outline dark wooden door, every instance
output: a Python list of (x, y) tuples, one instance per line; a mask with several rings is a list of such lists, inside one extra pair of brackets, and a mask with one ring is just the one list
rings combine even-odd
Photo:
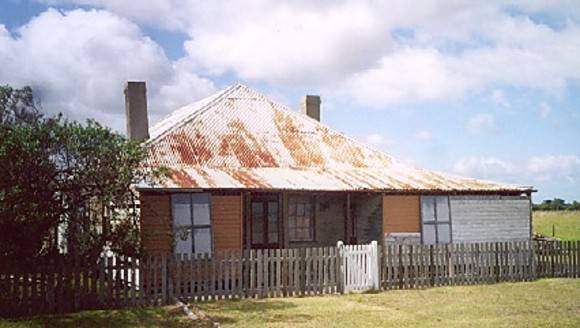
[(279, 248), (280, 242), (280, 224), (279, 220), (280, 214), (278, 195), (269, 195), (253, 195), (252, 197), (250, 210), (251, 214), (251, 248), (265, 249), (266, 248)]

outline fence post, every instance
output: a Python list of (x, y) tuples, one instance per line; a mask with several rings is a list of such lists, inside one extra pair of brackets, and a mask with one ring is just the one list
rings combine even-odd
[(338, 241), (337, 244), (337, 253), (336, 251), (338, 267), (337, 284), (338, 293), (343, 294), (345, 291), (345, 267), (344, 248), (344, 244), (342, 241)]
[(434, 265), (434, 256), (433, 245), (431, 245), (433, 244), (429, 245), (429, 266), (428, 270), (429, 282), (431, 287), (435, 286), (435, 282)]
[(537, 259), (539, 256), (539, 246), (536, 241), (531, 241), (530, 243), (529, 241), (530, 248), (529, 246), (530, 262), (531, 280), (535, 280), (539, 278), (538, 269), (539, 267), (537, 263)]
[(161, 269), (161, 277), (162, 291), (161, 300), (162, 304), (167, 304), (169, 303), (170, 295), (169, 295), (167, 286), (168, 276), (167, 272), (168, 262), (167, 258), (165, 254), (163, 254), (161, 260), (162, 258)]
[(380, 265), (379, 267), (378, 249), (378, 245), (377, 241), (372, 241), (370, 247), (371, 245), (371, 252), (370, 256), (371, 266), (371, 280), (373, 288), (373, 290), (379, 290), (379, 273)]
[[(454, 266), (455, 264), (453, 258), (454, 254), (449, 250), (449, 244), (445, 244), (445, 248), (444, 250), (445, 256), (445, 260), (447, 267), (447, 272), (444, 273), (447, 275), (447, 281), (448, 281), (447, 285), (455, 285), (455, 270)], [(456, 249), (452, 243), (452, 251)]]

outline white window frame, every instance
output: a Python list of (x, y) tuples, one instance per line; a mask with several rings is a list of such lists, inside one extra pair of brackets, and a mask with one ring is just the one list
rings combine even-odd
[[(425, 241), (425, 237), (424, 226), (427, 225), (433, 226), (435, 231), (435, 243), (428, 243), (431, 244), (450, 244), (453, 242), (452, 235), (452, 218), (451, 211), (450, 200), (449, 196), (445, 195), (432, 195), (428, 196), (421, 196), (420, 201), (421, 225), (421, 240), (422, 244), (426, 244)], [(425, 220), (423, 208), (424, 202), (432, 202), (433, 209), (434, 213), (434, 220), (430, 221)], [(437, 206), (437, 198), (441, 199), (445, 199), (445, 203), (447, 203), (447, 211), (448, 216), (440, 221), (439, 212)], [(448, 239), (449, 241), (444, 243), (440, 242), (439, 231), (439, 225), (448, 225), (449, 234)]]
[[(189, 254), (194, 254), (201, 253), (203, 252), (196, 252), (195, 245), (195, 230), (209, 229), (209, 244), (210, 242), (209, 253), (213, 252), (214, 247), (213, 232), (213, 223), (211, 205), (212, 202), (210, 193), (203, 193), (199, 192), (197, 193), (179, 193), (173, 194), (171, 198), (172, 220), (173, 238), (179, 238), (180, 231), (177, 229), (188, 229), (187, 233), (190, 233), (191, 243), (191, 250)], [(176, 226), (175, 210), (176, 200), (178, 195), (180, 197), (189, 196), (189, 206), (191, 223), (188, 225), (183, 225)], [(207, 203), (208, 207), (209, 220), (209, 224), (195, 224), (194, 209), (194, 195), (207, 195), (208, 202)], [(177, 248), (173, 251), (177, 254)]]

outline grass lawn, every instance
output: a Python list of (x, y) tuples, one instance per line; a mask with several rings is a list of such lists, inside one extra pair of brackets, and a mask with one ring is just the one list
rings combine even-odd
[(98, 311), (85, 311), (77, 313), (64, 315), (41, 316), (19, 320), (6, 320), (0, 319), (0, 328), (57, 327), (95, 327), (99, 328), (132, 327), (166, 327), (173, 328), (196, 327), (211, 327), (207, 321), (201, 321), (195, 324), (184, 316), (181, 309), (175, 306), (167, 306), (165, 307), (153, 307), (139, 308), (124, 310)]
[(446, 287), (421, 290), (390, 291), (373, 294), (357, 294), (315, 297), (229, 301), (221, 301), (199, 305), (211, 317), (221, 323), (223, 327), (580, 327), (580, 279), (548, 279), (534, 282), (497, 284), (493, 285), (454, 287)]
[[(547, 279), (534, 282), (497, 284), (493, 285), (447, 287), (419, 290), (390, 291), (371, 294), (332, 295), (315, 297), (229, 300), (198, 304), (211, 318), (217, 321), (224, 327), (580, 327), (580, 279)], [(44, 316), (14, 321), (0, 319), (0, 327), (203, 327), (211, 327), (207, 321), (195, 323), (185, 318), (180, 309), (173, 307), (150, 308), (108, 311), (86, 311), (74, 314), (54, 316)]]
[(552, 236), (552, 228), (555, 224), (555, 237), (565, 240), (580, 240), (580, 211), (533, 211), (533, 227), (534, 233), (540, 233), (547, 236)]

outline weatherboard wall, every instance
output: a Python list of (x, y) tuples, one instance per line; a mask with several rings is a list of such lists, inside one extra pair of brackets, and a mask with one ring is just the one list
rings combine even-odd
[(171, 254), (173, 245), (171, 210), (171, 197), (169, 193), (140, 193), (140, 227), (142, 251), (146, 254), (151, 255), (156, 255)]
[(215, 251), (223, 250), (242, 249), (242, 208), (243, 210), (241, 194), (235, 194), (233, 195), (212, 195), (211, 201), (212, 203), (212, 225)]

